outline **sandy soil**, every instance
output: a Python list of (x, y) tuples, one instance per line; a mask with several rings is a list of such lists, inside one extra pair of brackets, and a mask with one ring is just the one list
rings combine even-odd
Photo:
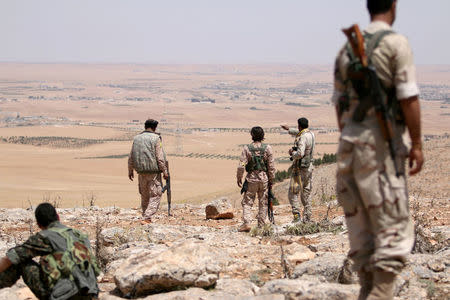
[[(43, 201), (55, 201), (64, 207), (85, 205), (92, 199), (100, 206), (116, 205), (126, 207), (139, 206), (137, 183), (127, 180), (126, 155), (130, 149), (132, 136), (142, 130), (142, 123), (148, 116), (162, 121), (159, 128), (163, 135), (164, 147), (170, 160), (174, 203), (202, 203), (220, 195), (237, 193), (239, 189), (235, 183), (236, 159), (201, 158), (207, 154), (239, 156), (243, 144), (250, 142), (247, 128), (258, 125), (267, 128), (275, 128), (282, 124), (295, 125), (297, 118), (303, 116), (308, 117), (317, 137), (316, 156), (336, 151), (338, 136), (336, 131), (334, 110), (329, 103), (332, 90), (330, 66), (269, 65), (183, 66), (143, 65), (78, 65), (0, 64), (0, 137), (6, 139), (14, 136), (35, 137), (67, 137), (95, 140), (94, 144), (84, 147), (61, 148), (53, 145), (19, 144), (0, 142), (0, 207), (25, 207)], [(450, 106), (441, 101), (422, 101), (423, 134), (443, 135), (448, 131)], [(436, 93), (449, 93), (450, 69), (445, 66), (418, 67), (420, 84), (436, 85)], [(286, 158), (293, 139), (286, 134), (267, 132), (265, 142), (273, 144), (276, 158)], [(218, 132), (209, 128), (246, 128), (246, 131)], [(192, 98), (203, 100), (214, 99), (215, 103), (191, 103)], [(290, 164), (278, 163), (277, 170), (287, 169)], [(106, 156), (120, 156), (117, 158), (101, 158)], [(303, 106), (286, 105), (286, 103), (299, 104)], [(184, 157), (192, 152), (192, 157)]]

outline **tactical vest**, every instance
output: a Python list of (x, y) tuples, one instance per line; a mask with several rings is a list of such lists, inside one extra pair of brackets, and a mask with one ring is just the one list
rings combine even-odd
[(262, 143), (261, 147), (256, 148), (253, 144), (248, 144), (248, 148), (251, 154), (251, 158), (248, 162), (245, 168), (248, 174), (249, 173), (253, 171), (262, 171), (267, 172), (267, 168), (266, 163), (264, 160), (264, 154), (267, 147), (267, 145)]
[(79, 231), (62, 225), (57, 223), (56, 225), (40, 232), (40, 234), (48, 240), (55, 252), (41, 257), (40, 262), (43, 271), (47, 277), (47, 281), (51, 292), (50, 300), (64, 300), (76, 295), (97, 295), (99, 291), (96, 277), (101, 273), (96, 260), (89, 246), (87, 236)]
[(132, 159), (134, 168), (137, 173), (160, 173), (161, 171), (158, 166), (157, 162), (156, 153), (156, 143), (161, 143), (160, 136), (153, 132), (145, 131), (135, 137), (133, 141), (132, 150)]
[[(352, 117), (353, 121), (358, 122), (362, 122), (366, 116), (366, 112), (373, 106), (371, 101), (364, 101), (365, 98), (370, 97), (371, 90), (372, 88), (362, 73), (363, 67), (360, 60), (355, 54), (350, 44), (347, 42), (346, 47), (347, 54), (350, 61), (347, 70), (348, 80), (358, 96), (360, 103), (356, 109)], [(402, 121), (403, 118), (399, 104), (396, 97), (395, 88), (386, 88), (381, 81), (379, 81), (382, 88), (380, 92), (389, 110), (390, 115), (398, 121)], [(381, 30), (372, 34), (365, 32), (363, 35), (365, 43), (366, 53), (368, 60), (369, 66), (373, 66), (372, 60), (372, 56), (375, 50), (379, 45), (383, 38), (388, 35), (394, 33), (392, 30)], [(347, 99), (341, 103), (339, 108), (341, 111), (349, 109), (349, 99), (347, 94)]]

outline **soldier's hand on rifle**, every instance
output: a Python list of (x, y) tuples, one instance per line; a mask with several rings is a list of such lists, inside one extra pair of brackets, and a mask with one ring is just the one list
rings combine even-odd
[(290, 156), (292, 156), (293, 150), (292, 148), (288, 150), (290, 151), (288, 152)]
[[(413, 145), (413, 146), (410, 151), (409, 156), (409, 165), (410, 169), (409, 173), (411, 176), (416, 174), (420, 172), (422, 168), (424, 161), (424, 159), (421, 145)], [(415, 162), (415, 167), (414, 165)]]
[(169, 174), (165, 173), (164, 175), (163, 173), (163, 177), (166, 181), (169, 177)]
[(242, 178), (238, 178), (237, 181), (237, 185), (240, 187), (242, 187)]
[(289, 126), (285, 124), (281, 125), (280, 126), (285, 130), (289, 130)]
[(130, 172), (129, 170), (128, 178), (132, 181), (133, 181), (134, 175), (134, 173), (132, 169)]

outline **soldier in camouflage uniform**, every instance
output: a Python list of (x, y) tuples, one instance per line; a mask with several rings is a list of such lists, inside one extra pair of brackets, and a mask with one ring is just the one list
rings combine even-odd
[(290, 128), (286, 125), (281, 126), (283, 129), (288, 130), (289, 134), (295, 136), (294, 148), (289, 149), (289, 154), (293, 162), (291, 180), (288, 194), (288, 198), (292, 208), (292, 212), (294, 216), (294, 222), (301, 221), (300, 214), (299, 194), (304, 209), (303, 216), (303, 222), (307, 222), (311, 221), (312, 212), (311, 207), (312, 174), (314, 169), (313, 162), (313, 155), (315, 144), (315, 136), (309, 129), (309, 121), (305, 118), (300, 118), (298, 121), (298, 128)]
[(244, 146), (237, 170), (237, 185), (242, 188), (242, 180), (244, 171), (247, 171), (246, 182), (247, 187), (242, 200), (243, 212), (243, 222), (238, 231), (245, 232), (250, 231), (251, 215), (251, 209), (257, 194), (259, 203), (257, 219), (259, 228), (264, 225), (268, 214), (268, 193), (269, 187), (273, 182), (275, 171), (273, 153), (271, 146), (263, 143), (264, 137), (264, 132), (262, 128), (258, 126), (251, 129), (252, 143), (248, 145)]
[(139, 175), (138, 179), (139, 185), (139, 192), (141, 196), (141, 204), (143, 216), (142, 224), (151, 223), (151, 218), (157, 211), (159, 207), (162, 194), (162, 186), (161, 173), (166, 181), (169, 178), (166, 157), (162, 145), (161, 137), (155, 131), (159, 122), (155, 120), (150, 119), (145, 122), (145, 130), (134, 138), (132, 147), (128, 161), (128, 178), (132, 181), (134, 177), (134, 169)]
[[(26, 242), (9, 250), (6, 255), (0, 261), (0, 288), (11, 287), (21, 277), (38, 299), (71, 300), (81, 300), (96, 299), (99, 291), (96, 277), (100, 272), (95, 257), (92, 253), (87, 236), (76, 230), (62, 225), (54, 207), (48, 203), (42, 203), (36, 208), (35, 213), (38, 226), (43, 230), (29, 237)], [(64, 274), (62, 270), (49, 264), (49, 262), (59, 262), (58, 257), (67, 265), (74, 264), (70, 270), (70, 275)], [(66, 252), (66, 250), (70, 250), (70, 257), (83, 257), (82, 267), (76, 259), (61, 259), (61, 254)], [(36, 263), (32, 258), (40, 256), (40, 264)], [(65, 236), (70, 236), (72, 242), (68, 242)], [(69, 245), (74, 245), (73, 249), (68, 249)]]
[[(371, 18), (371, 23), (364, 32), (369, 61), (373, 65), (384, 92), (388, 97), (388, 104), (393, 114), (394, 146), (399, 175), (397, 176), (393, 160), (390, 155), (387, 143), (383, 137), (374, 107), (369, 107), (363, 120), (354, 119), (354, 113), (361, 100), (352, 85), (349, 75), (349, 69), (351, 57), (349, 47), (345, 45), (336, 58), (334, 81), (335, 88), (332, 101), (336, 106), (338, 122), (341, 133), (337, 159), (337, 189), (338, 199), (344, 210), (349, 231), (350, 248), (349, 255), (359, 276), (361, 287), (359, 299), (393, 299), (393, 284), (395, 277), (403, 268), (414, 243), (414, 229), (409, 213), (407, 186), (405, 171), (405, 160), (409, 156), (410, 176), (420, 172), (424, 160), (422, 151), (420, 110), (412, 51), (405, 37), (392, 31), (391, 27), (395, 19), (397, 0), (368, 0), (367, 5)], [(409, 138), (404, 134), (408, 128)], [(379, 37), (374, 45), (375, 36)]]

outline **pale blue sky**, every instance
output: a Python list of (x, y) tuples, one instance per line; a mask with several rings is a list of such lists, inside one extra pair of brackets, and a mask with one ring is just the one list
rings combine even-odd
[[(368, 23), (368, 16), (365, 7), (366, 0), (159, 0), (121, 0), (0, 0), (0, 61), (39, 62), (95, 62), (128, 63), (267, 63), (332, 64), (337, 51), (344, 41), (344, 36), (339, 30), (356, 22), (365, 27)], [(450, 0), (399, 0), (398, 17), (394, 29), (406, 35), (410, 40), (417, 64), (450, 64)]]

